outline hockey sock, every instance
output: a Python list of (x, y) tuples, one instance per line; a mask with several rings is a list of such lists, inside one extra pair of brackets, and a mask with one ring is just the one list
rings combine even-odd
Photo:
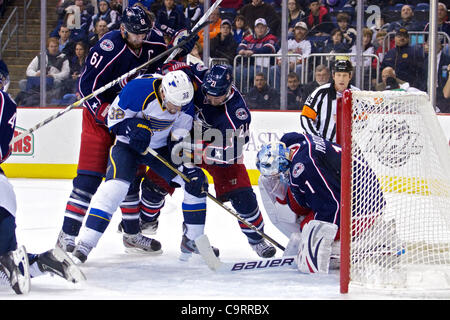
[(142, 221), (147, 222), (155, 221), (159, 216), (161, 208), (165, 205), (165, 196), (169, 193), (157, 184), (147, 178), (142, 182), (142, 192), (140, 212), (140, 217)]
[[(247, 189), (235, 192), (229, 196), (229, 198), (233, 207), (243, 219), (244, 219), (250, 224), (256, 227), (260, 231), (264, 232), (264, 223), (263, 218), (259, 209), (255, 194), (252, 189)], [(243, 223), (238, 221), (240, 227), (242, 231), (247, 237), (250, 244), (256, 244), (262, 240), (262, 236), (252, 229)]]
[(122, 214), (122, 224), (124, 232), (128, 234), (136, 234), (140, 232), (139, 224), (140, 202), (138, 193), (134, 194), (128, 194), (125, 199), (122, 203), (120, 207)]
[(184, 223), (187, 229), (184, 233), (190, 240), (194, 240), (198, 237), (203, 234), (206, 217), (206, 203), (186, 204), (188, 203), (183, 202), (182, 207), (184, 219)]
[(82, 225), (85, 216), (93, 195), (102, 181), (101, 177), (85, 175), (78, 175), (73, 181), (73, 189), (66, 206), (65, 215), (62, 229), (65, 233), (73, 236), (77, 236)]

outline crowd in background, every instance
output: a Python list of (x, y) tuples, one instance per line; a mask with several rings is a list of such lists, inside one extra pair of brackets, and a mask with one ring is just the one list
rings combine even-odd
[[(250, 108), (255, 109), (280, 109), (280, 85), (287, 85), (287, 109), (300, 111), (307, 96), (317, 87), (332, 80), (328, 62), (308, 62), (308, 77), (302, 79), (302, 67), (305, 71), (305, 58), (314, 53), (328, 53), (351, 54), (356, 52), (356, 0), (288, 0), (288, 54), (296, 54), (295, 58), (290, 57), (287, 82), (280, 81), (280, 58), (251, 58), (255, 54), (281, 54), (281, 0), (223, 0), (219, 8), (210, 16), (211, 24), (209, 30), (210, 58), (218, 63), (226, 64), (234, 68), (236, 85), (241, 89)], [(363, 58), (364, 72), (364, 89), (373, 90), (393, 89), (406, 91), (414, 88), (427, 92), (428, 47), (426, 35), (412, 37), (413, 33), (428, 31), (429, 5), (426, 1), (391, 0), (377, 1), (365, 0), (363, 6), (377, 5), (381, 11), (381, 17), (369, 25), (369, 12), (363, 20), (364, 26), (361, 37), (364, 53), (378, 58), (368, 57)], [(47, 41), (47, 76), (48, 99), (50, 103), (65, 105), (77, 100), (77, 80), (83, 68), (89, 49), (107, 32), (119, 28), (122, 9), (122, 0), (61, 0), (57, 8), (58, 20)], [(140, 5), (147, 9), (154, 24), (153, 28), (160, 31), (168, 45), (179, 30), (191, 28), (203, 14), (203, 0), (129, 0), (128, 5)], [(450, 25), (447, 6), (439, 2), (438, 13), (439, 50), (437, 71), (437, 102), (436, 111), (450, 113), (450, 100), (444, 96), (443, 89), (448, 80)], [(40, 100), (29, 93), (39, 90), (39, 55), (30, 62), (23, 80), (19, 84), (21, 91), (16, 98), (19, 105), (37, 105)], [(200, 39), (191, 54), (186, 58), (188, 63), (202, 63), (203, 36), (201, 31)], [(79, 21), (74, 21), (78, 11), (80, 15)], [(391, 32), (396, 35), (391, 38), (385, 36)], [(377, 72), (380, 76), (377, 82)]]

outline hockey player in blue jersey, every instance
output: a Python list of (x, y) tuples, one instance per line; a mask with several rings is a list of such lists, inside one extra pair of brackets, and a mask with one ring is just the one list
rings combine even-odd
[[(133, 180), (138, 165), (145, 164), (154, 170), (169, 184), (181, 186), (184, 190), (183, 211), (185, 228), (181, 244), (182, 253), (187, 257), (194, 251), (193, 246), (195, 238), (203, 234), (206, 214), (206, 194), (208, 183), (203, 171), (199, 167), (182, 165), (178, 167), (191, 182), (186, 182), (162, 162), (146, 151), (148, 147), (157, 151), (161, 156), (170, 161), (168, 142), (170, 136), (177, 140), (188, 133), (192, 126), (192, 102), (194, 91), (192, 83), (183, 71), (172, 71), (163, 76), (154, 76), (135, 79), (128, 83), (113, 103), (109, 111), (108, 122), (109, 129), (118, 137), (111, 149), (105, 183), (101, 185), (93, 198), (86, 223), (81, 233), (73, 254), (83, 263), (96, 245), (109, 224), (111, 217), (124, 199)], [(134, 227), (135, 234), (124, 233), (124, 244), (128, 247), (155, 253), (161, 253), (161, 244), (156, 240), (144, 237), (139, 231), (139, 222), (127, 227), (128, 221), (124, 220), (124, 230)]]
[[(127, 80), (88, 100), (84, 104), (80, 151), (78, 163), (77, 174), (73, 181), (73, 188), (66, 206), (65, 214), (62, 229), (58, 235), (57, 245), (67, 252), (72, 252), (75, 245), (75, 239), (78, 234), (83, 222), (92, 197), (100, 184), (106, 172), (109, 150), (114, 140), (114, 135), (108, 130), (106, 119), (110, 105), (125, 85)], [(141, 65), (167, 49), (165, 43), (144, 40), (150, 31), (151, 25), (146, 13), (140, 7), (129, 7), (124, 10), (121, 22), (120, 30), (114, 30), (108, 33), (91, 49), (86, 61), (86, 65), (80, 77), (78, 91), (83, 98), (97, 89), (118, 78), (132, 69)], [(183, 46), (182, 54), (186, 54), (191, 50), (195, 39)], [(152, 72), (163, 63), (163, 59), (149, 66), (146, 72)]]
[[(320, 137), (306, 134), (291, 132), (283, 135), (280, 141), (263, 145), (257, 155), (256, 165), (261, 174), (259, 181), (259, 186), (265, 209), (271, 220), (287, 237), (301, 233), (297, 238), (299, 246), (297, 261), (299, 270), (305, 273), (327, 273), (332, 252), (339, 254), (340, 196), (341, 147)], [(374, 201), (381, 203), (380, 209), (384, 204), (384, 197), (375, 174), (367, 174), (367, 193), (371, 193)], [(358, 165), (365, 165), (364, 161), (360, 160)], [(368, 228), (368, 224), (363, 226), (360, 230)], [(382, 214), (377, 211), (374, 216)]]
[[(249, 139), (249, 127), (251, 120), (250, 112), (241, 94), (233, 84), (232, 72), (224, 65), (215, 65), (209, 70), (199, 65), (191, 66), (177, 62), (173, 62), (166, 65), (164, 70), (182, 70), (188, 74), (194, 83), (195, 90), (194, 99), (196, 109), (194, 129), (188, 139), (184, 139), (174, 146), (172, 153), (172, 158), (178, 158), (180, 153), (196, 155), (194, 159), (184, 159), (193, 162), (205, 170), (212, 176), (217, 198), (223, 202), (230, 201), (233, 207), (241, 217), (261, 231), (264, 232), (264, 222), (243, 161), (243, 148)], [(239, 222), (240, 229), (245, 234), (252, 249), (261, 257), (272, 257), (277, 250), (263, 239), (261, 235), (244, 224)], [(164, 194), (153, 192), (154, 203), (160, 203), (159, 210), (164, 203)], [(147, 219), (141, 215), (142, 219)]]
[[(6, 177), (0, 166), (0, 279), (0, 283), (4, 280), (8, 282), (17, 294), (21, 294), (28, 293), (30, 289), (30, 277), (35, 277), (45, 273), (50, 273), (58, 275), (72, 282), (77, 282), (84, 279), (84, 275), (74, 264), (71, 260), (62, 250), (58, 248), (50, 250), (41, 254), (27, 254), (25, 247), (23, 246), (18, 247), (15, 232), (16, 225), (15, 220), (17, 206), (16, 203), (16, 197), (12, 186)], [(12, 149), (10, 143), (14, 135), (15, 126), (16, 122), (17, 108), (16, 104), (9, 95), (2, 90), (2, 79), (0, 79), (0, 164), (4, 162), (9, 157)]]

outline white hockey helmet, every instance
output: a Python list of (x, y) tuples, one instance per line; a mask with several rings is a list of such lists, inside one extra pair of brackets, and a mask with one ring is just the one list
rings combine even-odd
[(161, 87), (162, 85), (162, 91), (164, 92), (165, 100), (177, 106), (184, 106), (189, 104), (192, 100), (194, 96), (194, 89), (191, 81), (185, 72), (181, 70), (176, 70), (168, 73), (163, 77)]

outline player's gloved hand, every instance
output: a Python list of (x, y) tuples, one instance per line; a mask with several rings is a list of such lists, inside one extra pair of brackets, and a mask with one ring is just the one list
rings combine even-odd
[(161, 25), (160, 26), (161, 31), (171, 37), (173, 37), (176, 33), (176, 31), (175, 30), (171, 28), (166, 25), (163, 24)]
[(97, 122), (102, 124), (106, 124), (106, 119), (108, 115), (109, 107), (110, 109), (110, 104), (108, 103), (102, 103), (95, 111), (95, 117)]
[(150, 143), (153, 133), (150, 126), (150, 122), (148, 120), (135, 118), (130, 120), (127, 124), (127, 134), (130, 140), (129, 145), (132, 149), (139, 153), (143, 153), (148, 147)]
[(185, 186), (185, 190), (190, 194), (196, 197), (201, 198), (205, 198), (208, 190), (208, 182), (207, 178), (201, 168), (195, 167), (189, 168), (184, 165), (182, 171), (185, 176), (190, 180), (190, 183), (186, 182)]
[[(180, 47), (182, 50), (182, 55), (186, 55), (190, 53), (194, 47), (195, 43), (199, 40), (199, 37), (200, 36), (196, 35), (194, 37), (182, 46)], [(186, 40), (187, 36), (182, 36), (179, 41), (180, 42)]]

